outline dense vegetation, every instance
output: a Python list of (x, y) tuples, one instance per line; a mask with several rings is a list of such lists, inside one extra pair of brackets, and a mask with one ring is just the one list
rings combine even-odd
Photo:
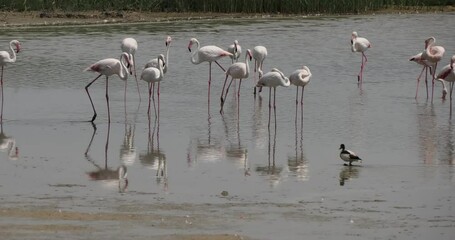
[(0, 0), (0, 9), (3, 11), (52, 11), (56, 10), (65, 11), (88, 11), (92, 10), (105, 11), (142, 11), (165, 12), (206, 12), (229, 13), (333, 13), (357, 13), (384, 9), (389, 7), (400, 8), (412, 7), (421, 8), (425, 8), (431, 6), (436, 6), (455, 5), (455, 0)]

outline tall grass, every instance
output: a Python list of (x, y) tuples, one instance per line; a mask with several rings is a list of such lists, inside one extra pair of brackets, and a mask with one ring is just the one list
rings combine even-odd
[(386, 8), (391, 6), (396, 7), (406, 7), (410, 6), (417, 7), (451, 5), (455, 5), (455, 0), (0, 0), (0, 10), (5, 11), (52, 11), (56, 10), (67, 11), (87, 11), (91, 10), (110, 11), (122, 11), (126, 10), (141, 11), (164, 12), (206, 12), (229, 13), (282, 13), (286, 14), (309, 13), (358, 13)]

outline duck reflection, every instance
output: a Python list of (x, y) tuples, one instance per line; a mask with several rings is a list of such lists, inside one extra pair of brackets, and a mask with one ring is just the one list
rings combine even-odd
[(84, 154), (85, 158), (96, 167), (96, 170), (87, 173), (90, 179), (98, 181), (105, 181), (109, 186), (111, 182), (116, 181), (118, 182), (118, 188), (121, 193), (125, 192), (128, 186), (127, 171), (126, 166), (122, 165), (115, 169), (108, 168), (108, 153), (109, 143), (110, 127), (110, 123), (108, 124), (107, 135), (104, 154), (104, 166), (98, 165), (89, 154), (97, 129), (96, 125), (92, 122), (93, 132), (90, 141)]
[(272, 142), (270, 130), (269, 128), (268, 135), (268, 162), (267, 166), (258, 166), (255, 170), (262, 175), (268, 176), (269, 178), (268, 179), (272, 187), (274, 187), (278, 185), (281, 181), (281, 173), (283, 169), (284, 168), (276, 166), (275, 160), (276, 146), (276, 124), (275, 126), (275, 130), (273, 134), (273, 140)]
[(298, 180), (307, 181), (309, 177), (309, 173), (308, 162), (304, 154), (303, 147), (303, 105), (301, 105), (300, 117), (300, 121), (298, 121), (298, 106), (296, 103), (295, 129), (295, 156), (288, 156), (288, 165), (290, 172), (294, 173)]
[(120, 147), (120, 158), (123, 163), (127, 166), (129, 166), (133, 165), (136, 159), (137, 155), (137, 151), (134, 143), (136, 126), (138, 112), (140, 107), (140, 102), (138, 106), (138, 107), (135, 113), (134, 112), (134, 117), (132, 122), (128, 122), (127, 114), (125, 110), (125, 125), (124, 136), (122, 144)]
[(222, 120), (224, 125), (225, 131), (225, 137), (228, 143), (225, 148), (226, 160), (233, 162), (235, 166), (239, 168), (244, 170), (244, 175), (249, 177), (250, 173), (250, 169), (248, 161), (248, 156), (246, 147), (241, 143), (239, 120), (238, 114), (237, 117), (237, 121), (228, 121), (235, 123), (236, 136), (230, 136), (229, 132), (230, 133), (234, 126), (229, 126), (226, 120), (224, 115), (222, 115)]
[[(159, 118), (154, 118), (153, 122), (154, 122), (152, 130), (151, 123), (151, 118), (149, 113), (148, 119), (149, 129), (148, 138), (147, 151), (143, 154), (139, 154), (139, 159), (142, 164), (156, 171), (156, 181), (158, 185), (162, 184), (164, 189), (164, 190), (168, 190), (168, 183), (167, 164), (165, 152), (160, 149), (159, 138)], [(155, 143), (155, 138), (156, 140), (156, 146)]]
[(19, 158), (19, 150), (17, 146), (16, 145), (16, 140), (12, 137), (8, 136), (4, 133), (3, 126), (3, 122), (4, 121), (0, 120), (0, 151), (2, 152), (6, 152), (10, 160), (18, 160)]
[(339, 176), (339, 182), (340, 186), (344, 186), (345, 182), (349, 180), (354, 178), (358, 178), (359, 174), (359, 171), (360, 167), (358, 166), (344, 166), (341, 170)]

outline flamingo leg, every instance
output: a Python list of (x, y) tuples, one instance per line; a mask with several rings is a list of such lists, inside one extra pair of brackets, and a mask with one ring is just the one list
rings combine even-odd
[(150, 81), (148, 84), (149, 94), (148, 105), (148, 109), (147, 113), (150, 119), (150, 110), (151, 96), (152, 90)]
[(209, 73), (208, 88), (208, 103), (210, 103), (210, 96), (211, 80), (211, 68), (212, 62), (209, 62)]
[(434, 70), (432, 72), (432, 96), (431, 103), (433, 103), (434, 87), (435, 78), (435, 74), (437, 66), (437, 61), (435, 64)]
[(160, 108), (160, 82), (156, 83), (158, 84), (157, 90), (158, 100), (158, 116), (157, 114), (159, 120)]
[(268, 124), (268, 128), (270, 132), (270, 125), (271, 109), (271, 86), (269, 89), (269, 111)]
[(155, 102), (155, 98), (154, 96), (155, 92), (154, 88), (155, 90), (155, 83), (152, 83), (152, 97), (154, 109), (155, 115), (156, 118), (157, 114)]
[(303, 108), (304, 98), (303, 100), (304, 92), (304, 85), (302, 88), (301, 99), (301, 104)]
[(3, 118), (3, 107), (4, 99), (3, 82), (3, 73), (4, 67), (2, 64), (1, 75), (0, 81), (1, 89), (1, 96), (2, 94), (1, 101), (1, 109), (0, 118), (0, 122), (2, 122)]
[(454, 82), (450, 82), (450, 116), (452, 116), (452, 94), (453, 90)]
[(223, 96), (226, 84), (228, 77), (227, 73), (226, 76), (223, 86), (221, 95), (220, 99), (222, 104), (224, 101)]
[[(103, 75), (101, 74), (100, 74), (88, 84), (85, 87), (85, 89), (87, 93), (92, 106), (92, 108), (94, 112), (94, 114), (91, 121), (89, 122), (94, 122), (95, 118), (96, 120), (97, 115), (92, 99), (88, 90), (89, 87), (98, 79)], [(1, 80), (2, 90), (3, 88), (3, 81)], [(2, 107), (3, 105), (3, 99), (2, 101)], [(3, 98), (3, 93), (2, 95), (2, 100)], [(2, 77), (3, 75), (3, 71), (2, 72)], [(1, 68), (3, 69), (3, 67)]]
[(296, 100), (295, 101), (297, 106), (298, 104), (298, 98), (299, 86), (297, 86), (296, 90), (297, 88), (296, 95)]
[(430, 68), (430, 72), (431, 72), (431, 68), (430, 67), (426, 66), (425, 69), (425, 78), (426, 92), (427, 101), (429, 96), (428, 91), (428, 69)]
[(274, 87), (274, 104), (273, 102), (274, 113), (275, 129), (276, 132), (277, 121), (276, 120), (276, 87)]
[[(137, 87), (137, 89), (139, 97), (139, 101), (141, 101), (141, 96), (138, 82), (137, 75), (136, 66), (135, 55), (132, 56), (133, 60), (134, 74)], [(126, 92), (125, 95), (126, 97)], [(126, 91), (126, 88), (125, 89)]]
[[(231, 78), (231, 80), (226, 90), (224, 98), (226, 100), (229, 89), (234, 79), (235, 78)], [(220, 113), (223, 114), (223, 109), (225, 101), (221, 103), (221, 106)]]
[(417, 79), (417, 83), (416, 92), (415, 99), (417, 99), (419, 86), (421, 75), (422, 77), (423, 72), (426, 68), (426, 66), (423, 66), (423, 67), (420, 74)]
[(299, 86), (297, 86), (296, 97), (296, 101), (295, 116), (295, 126), (297, 126), (297, 122), (298, 106), (298, 100), (297, 100), (298, 98)]
[(226, 71), (217, 61), (214, 61), (225, 73)]
[[(239, 117), (240, 102), (240, 90), (242, 79), (240, 79), (239, 82), (239, 86), (237, 96), (237, 101), (238, 109), (237, 107), (238, 111), (238, 115)], [(239, 118), (238, 119), (239, 121)]]
[(108, 86), (108, 76), (106, 76), (106, 93), (105, 95), (107, 104), (108, 114), (108, 123), (110, 123), (110, 106), (109, 101)]

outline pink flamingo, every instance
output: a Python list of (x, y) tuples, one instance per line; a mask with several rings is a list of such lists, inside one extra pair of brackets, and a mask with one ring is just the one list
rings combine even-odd
[(450, 83), (450, 115), (452, 115), (452, 96), (453, 88), (455, 80), (455, 55), (453, 55), (451, 59), (450, 64), (444, 66), (440, 73), (437, 75), (437, 79), (443, 81), (441, 82), (446, 81)]
[[(220, 113), (223, 113), (223, 108), (228, 92), (229, 89), (234, 79), (239, 79), (239, 86), (237, 94), (238, 96), (238, 101), (239, 103), (241, 80), (249, 77), (249, 65), (248, 61), (252, 61), (252, 54), (250, 49), (247, 49), (245, 57), (245, 62), (238, 62), (233, 64), (228, 68), (226, 72), (226, 76), (221, 95), (221, 108)], [(231, 76), (231, 80), (229, 84), (223, 99), (224, 88), (227, 80), (229, 76)]]
[(189, 42), (188, 49), (191, 53), (191, 51), (193, 44), (197, 44), (197, 49), (191, 56), (191, 62), (194, 64), (199, 64), (203, 62), (209, 62), (209, 66), (208, 95), (208, 100), (210, 103), (210, 95), (211, 75), (211, 68), (212, 62), (215, 62), (225, 73), (225, 69), (216, 61), (224, 57), (229, 56), (233, 56), (233, 54), (218, 47), (212, 45), (201, 47), (199, 41), (195, 38), (191, 38)]
[[(133, 38), (126, 38), (122, 40), (121, 47), (122, 52), (125, 52), (129, 54), (130, 56), (130, 62), (132, 62), (131, 66), (127, 66), (130, 68), (133, 68), (134, 70), (134, 74), (138, 92), (139, 98), (140, 100), (141, 98), (138, 82), (137, 78), (136, 65), (135, 54), (138, 48), (138, 44), (136, 40)], [(126, 93), (126, 89), (127, 85), (125, 83), (125, 95)], [(131, 69), (130, 72), (132, 71)]]
[(121, 79), (125, 81), (125, 85), (128, 75), (128, 70), (124, 62), (125, 61), (131, 65), (129, 53), (123, 52), (120, 57), (120, 60), (112, 58), (103, 59), (93, 64), (83, 71), (90, 71), (99, 73), (99, 75), (85, 86), (86, 91), (90, 100), (94, 113), (91, 121), (92, 123), (96, 119), (97, 115), (93, 102), (88, 89), (93, 83), (103, 75), (107, 76), (106, 77), (106, 99), (108, 111), (108, 121), (110, 124), (110, 111), (109, 107), (108, 84), (108, 78), (114, 74), (118, 75)]
[[(157, 114), (155, 106), (154, 93), (154, 86), (157, 81), (158, 83), (158, 84), (163, 80), (164, 74), (163, 66), (167, 66), (164, 59), (164, 55), (160, 54), (157, 59), (158, 59), (158, 68), (154, 67), (149, 67), (143, 70), (140, 78), (148, 83), (149, 92), (149, 96), (148, 115), (150, 112), (150, 99), (153, 97), (154, 106), (155, 110), (155, 115), (159, 117)], [(153, 92), (153, 96), (152, 96), (152, 92)]]
[(259, 87), (269, 87), (269, 115), (268, 128), (270, 128), (271, 104), (271, 90), (273, 87), (274, 91), (274, 100), (273, 104), (275, 120), (275, 128), (276, 126), (276, 87), (281, 86), (286, 87), (290, 86), (290, 82), (288, 78), (279, 70), (275, 68), (272, 68), (271, 71), (263, 75), (262, 71), (259, 67), (258, 71), (259, 73), (259, 80), (256, 86)]
[[(1, 106), (0, 121), (2, 121), (3, 111), (3, 102), (4, 98), (3, 85), (3, 75), (4, 65), (5, 67), (7, 63), (12, 63), (16, 62), (16, 53), (20, 53), (21, 46), (20, 42), (17, 40), (11, 40), (9, 46), (10, 44), (10, 49), (12, 52), (12, 58), (8, 51), (0, 51), (0, 58), (1, 72), (1, 76), (0, 80), (2, 99)], [(13, 45), (15, 46), (15, 50), (13, 49)]]
[(408, 60), (411, 61), (415, 62), (418, 64), (423, 66), (422, 70), (420, 74), (417, 79), (417, 85), (415, 99), (417, 99), (418, 93), (418, 89), (420, 81), (420, 79), (425, 69), (426, 76), (425, 74), (425, 77), (426, 90), (427, 96), (427, 100), (428, 98), (428, 83), (427, 81), (428, 69), (430, 69), (430, 75), (432, 70), (432, 65), (427, 61), (421, 58), (423, 53), (419, 53), (419, 54), (413, 56)]
[(242, 51), (241, 47), (238, 42), (238, 40), (235, 40), (234, 43), (229, 46), (227, 51), (233, 54), (234, 55), (230, 56), (232, 63), (237, 62), (241, 55)]
[(437, 63), (442, 59), (445, 52), (444, 48), (440, 46), (434, 46), (436, 39), (433, 37), (431, 37), (426, 40), (425, 41), (425, 50), (422, 54), (422, 59), (427, 61), (431, 64), (434, 65), (434, 69), (432, 71), (432, 101), (433, 103), (434, 85), (435, 78), (435, 74), (437, 67)]
[[(260, 70), (262, 71), (263, 69), (263, 63), (268, 54), (266, 47), (262, 46), (255, 46), (253, 49), (252, 54), (253, 52), (253, 58), (255, 59), (254, 72), (256, 72)], [(254, 95), (256, 95), (256, 87), (254, 89)], [(259, 92), (263, 91), (262, 90), (262, 87), (261, 86)], [(254, 84), (256, 85), (256, 83)]]
[(300, 102), (302, 106), (303, 104), (303, 95), (305, 86), (309, 83), (312, 75), (310, 70), (307, 66), (303, 66), (302, 69), (298, 69), (291, 74), (289, 78), (290, 82), (294, 85), (297, 86), (296, 99), (296, 104), (298, 104), (298, 93), (299, 87), (302, 87), (301, 100)]
[(352, 32), (351, 41), (351, 48), (352, 52), (361, 52), (362, 56), (361, 68), (359, 73), (358, 76), (358, 83), (362, 85), (363, 79), (363, 70), (365, 65), (367, 61), (367, 58), (364, 52), (369, 48), (371, 48), (371, 45), (368, 39), (362, 37), (358, 37), (358, 35), (356, 31)]

